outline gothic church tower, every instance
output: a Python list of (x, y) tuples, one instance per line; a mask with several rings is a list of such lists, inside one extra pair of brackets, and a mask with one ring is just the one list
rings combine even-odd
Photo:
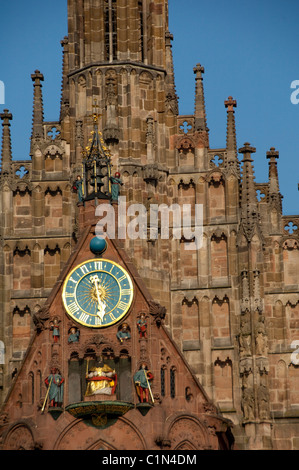
[[(0, 392), (3, 400), (25, 355), (34, 327), (34, 314), (41, 309), (80, 236), (78, 198), (73, 189), (77, 176), (81, 174), (84, 155), (89, 147), (94, 115), (98, 115), (98, 124), (104, 142), (111, 155), (114, 173), (119, 172), (122, 180), (121, 194), (129, 205), (140, 203), (148, 210), (154, 205), (179, 206), (190, 204), (192, 208), (189, 236), (173, 232), (174, 216), (170, 216), (170, 237), (161, 237), (161, 220), (158, 218), (158, 237), (153, 237), (148, 218), (145, 236), (121, 241), (152, 297), (167, 309), (166, 326), (210, 398), (216, 403), (223, 415), (234, 423), (234, 434), (239, 448), (298, 448), (296, 419), (299, 402), (299, 365), (291, 360), (292, 342), (298, 340), (299, 298), (299, 216), (283, 216), (277, 168), (279, 152), (271, 147), (266, 156), (269, 162), (269, 177), (266, 183), (255, 183), (253, 156), (257, 149), (245, 142), (238, 150), (235, 115), (238, 102), (230, 96), (224, 102), (227, 136), (222, 148), (210, 148), (204, 96), (204, 66), (194, 63), (195, 106), (192, 115), (180, 115), (175, 85), (172, 51), (172, 36), (168, 26), (168, 0), (68, 0), (68, 35), (61, 42), (63, 54), (61, 108), (58, 122), (44, 122), (42, 85), (45, 78), (38, 69), (32, 75), (34, 91), (30, 160), (13, 162), (10, 129), (13, 122), (9, 109), (1, 115), (3, 130), (0, 187), (0, 232), (1, 254), (0, 289), (0, 338), (5, 344), (5, 363), (0, 370)], [(198, 250), (193, 234), (197, 224), (195, 204), (203, 207), (203, 227), (202, 246)]]

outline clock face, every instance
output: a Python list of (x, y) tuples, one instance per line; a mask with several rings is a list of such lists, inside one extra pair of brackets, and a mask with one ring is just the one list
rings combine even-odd
[(86, 261), (78, 266), (69, 273), (64, 283), (63, 292), (62, 296), (65, 308), (69, 316), (77, 322), (87, 327), (100, 328), (109, 326), (121, 320), (127, 313), (131, 305), (133, 298), (133, 285), (130, 277), (126, 270), (116, 263), (109, 260), (101, 259), (95, 259)]

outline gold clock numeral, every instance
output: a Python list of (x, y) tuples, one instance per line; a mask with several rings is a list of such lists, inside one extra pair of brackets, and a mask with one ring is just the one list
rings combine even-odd
[(132, 289), (122, 289), (121, 292), (122, 297), (124, 295), (131, 295), (132, 291)]
[(103, 263), (100, 261), (96, 262), (95, 263), (95, 269), (100, 271), (101, 270), (103, 269)]
[(120, 282), (127, 278), (128, 277), (124, 274), (121, 278), (118, 279), (119, 283)]
[(80, 267), (81, 272), (85, 275), (89, 273), (89, 271), (85, 265), (84, 265)]
[(71, 314), (74, 314), (78, 312), (79, 310), (79, 308), (76, 302), (74, 302), (68, 305), (68, 309)]
[(127, 308), (127, 303), (126, 303), (122, 301), (121, 300), (117, 306), (117, 308), (119, 308), (123, 310)]
[(83, 321), (81, 322), (87, 323), (88, 319), (89, 319), (89, 315), (88, 315), (84, 313), (82, 313), (79, 318), (79, 321)]
[(74, 298), (74, 295), (76, 294), (67, 292), (65, 294), (66, 299), (67, 298)]

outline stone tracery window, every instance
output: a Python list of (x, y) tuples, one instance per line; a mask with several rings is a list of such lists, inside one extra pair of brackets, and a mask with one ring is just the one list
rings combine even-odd
[(105, 0), (104, 11), (104, 17), (105, 39), (105, 60), (112, 62), (113, 60), (117, 60), (117, 9), (116, 0)]

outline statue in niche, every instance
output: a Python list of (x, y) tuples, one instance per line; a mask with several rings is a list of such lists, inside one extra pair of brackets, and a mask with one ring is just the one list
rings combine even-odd
[(250, 316), (248, 313), (244, 315), (241, 315), (240, 324), (239, 344), (240, 352), (241, 357), (247, 356), (251, 354), (251, 335), (250, 320)]
[(61, 375), (59, 371), (56, 367), (52, 367), (50, 375), (45, 379), (45, 383), (48, 389), (47, 392), (47, 397), (49, 401), (49, 407), (58, 407), (62, 406), (64, 393), (64, 379)]
[(82, 179), (80, 175), (79, 176), (78, 174), (77, 179), (74, 183), (73, 188), (75, 192), (76, 192), (78, 197), (78, 201), (79, 203), (83, 202), (83, 183)]
[(140, 368), (134, 375), (134, 382), (137, 394), (141, 403), (145, 402), (148, 403), (150, 398), (153, 404), (154, 400), (153, 395), (151, 390), (150, 381), (153, 380), (154, 376), (152, 374), (148, 369), (146, 364), (142, 363)]
[(137, 326), (139, 333), (139, 337), (142, 338), (147, 338), (147, 322), (145, 313), (141, 313), (140, 316), (140, 317), (137, 322)]
[(254, 396), (253, 389), (249, 388), (245, 388), (243, 391), (242, 400), (242, 402), (241, 402), (244, 415), (244, 420), (254, 420)]
[(86, 373), (87, 387), (85, 396), (102, 395), (102, 394), (109, 395), (114, 395), (117, 384), (117, 376), (115, 370), (110, 367), (101, 360), (98, 366), (94, 367), (89, 370), (87, 365), (87, 375)]
[(250, 350), (251, 340), (251, 336), (249, 335), (244, 336), (243, 334), (239, 335), (239, 347), (240, 355), (241, 357), (248, 356), (251, 354), (251, 348)]
[(261, 384), (258, 388), (257, 394), (258, 404), (259, 413), (259, 417), (262, 421), (264, 419), (268, 420), (270, 416), (269, 405), (270, 395), (268, 390), (266, 386)]
[(258, 320), (255, 330), (256, 353), (258, 355), (264, 356), (267, 354), (268, 344), (268, 339), (265, 331), (264, 318), (262, 315)]
[(54, 318), (53, 322), (51, 322), (50, 326), (50, 330), (52, 330), (52, 336), (55, 344), (56, 343), (58, 342), (60, 337), (59, 322), (58, 318)]
[(116, 333), (118, 334), (116, 335), (120, 342), (123, 343), (123, 342), (128, 340), (131, 339), (131, 336), (129, 327), (127, 323), (123, 323), (121, 326), (120, 330)]
[(79, 342), (80, 332), (80, 330), (79, 329), (75, 327), (71, 327), (69, 331), (68, 343), (75, 343)]
[(118, 172), (116, 172), (114, 177), (111, 176), (110, 179), (111, 183), (111, 200), (114, 201), (118, 201), (119, 196), (120, 188), (123, 184), (120, 178), (120, 173)]

